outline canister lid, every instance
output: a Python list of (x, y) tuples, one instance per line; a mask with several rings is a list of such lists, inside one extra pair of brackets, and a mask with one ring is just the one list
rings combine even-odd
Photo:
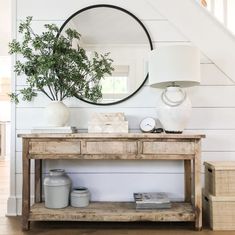
[(61, 176), (65, 174), (65, 170), (63, 169), (51, 169), (49, 172), (50, 176)]
[(69, 177), (66, 175), (64, 170), (62, 169), (52, 169), (54, 170), (50, 170), (50, 172), (49, 176), (46, 176), (43, 183), (46, 186), (51, 187), (55, 187), (62, 186), (71, 185), (71, 181)]
[(85, 194), (89, 193), (89, 190), (85, 187), (80, 186), (72, 189), (74, 190), (72, 192), (73, 194), (77, 194), (82, 195), (80, 194)]

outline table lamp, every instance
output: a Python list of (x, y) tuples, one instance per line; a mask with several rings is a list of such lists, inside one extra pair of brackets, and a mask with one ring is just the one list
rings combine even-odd
[(200, 82), (200, 52), (196, 47), (188, 45), (172, 45), (170, 46), (162, 46), (150, 52), (149, 65), (149, 85), (155, 88), (162, 88), (164, 89), (161, 95), (158, 106), (158, 117), (166, 133), (182, 133), (190, 117), (192, 106), (191, 108), (191, 103), (186, 93), (182, 88), (185, 87), (197, 86)]

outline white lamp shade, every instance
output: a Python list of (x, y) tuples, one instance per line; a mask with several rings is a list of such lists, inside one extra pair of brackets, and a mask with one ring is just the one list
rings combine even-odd
[(187, 45), (174, 45), (170, 46), (162, 46), (150, 52), (149, 65), (149, 83), (152, 87), (159, 88), (163, 88), (170, 85), (174, 82), (178, 85), (182, 87), (188, 87), (198, 85), (200, 82), (200, 52), (196, 47)]

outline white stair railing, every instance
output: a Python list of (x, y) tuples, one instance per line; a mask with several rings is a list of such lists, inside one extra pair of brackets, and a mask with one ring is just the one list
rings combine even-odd
[[(214, 17), (206, 9), (202, 9), (197, 2), (202, 0), (181, 0), (174, 1), (169, 0), (141, 0), (146, 2), (155, 10), (164, 17), (181, 32), (182, 32), (185, 37), (201, 50), (201, 52), (207, 56), (218, 68), (232, 80), (235, 82), (235, 68), (234, 64), (235, 58), (235, 36), (226, 28)], [(228, 5), (229, 4), (230, 0), (227, 0)], [(228, 18), (228, 25), (229, 23), (229, 16)], [(235, 0), (230, 1), (235, 2)]]
[(210, 13), (216, 18), (230, 31), (234, 34), (235, 34), (235, 0), (199, 0), (200, 4), (207, 8)]

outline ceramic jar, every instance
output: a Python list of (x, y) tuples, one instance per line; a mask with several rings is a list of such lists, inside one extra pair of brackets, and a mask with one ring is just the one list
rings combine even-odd
[(69, 108), (61, 101), (51, 101), (47, 106), (45, 109), (45, 118), (46, 124), (47, 126), (56, 127), (61, 127), (66, 125), (68, 121), (70, 115)]
[(52, 169), (54, 170), (50, 170), (50, 172), (49, 176), (45, 177), (44, 182), (45, 205), (45, 207), (50, 208), (63, 208), (68, 206), (69, 202), (69, 197), (71, 186), (71, 179), (68, 177), (63, 169)]
[(89, 205), (90, 194), (87, 188), (83, 187), (77, 187), (76, 189), (75, 187), (71, 193), (70, 198), (71, 206), (76, 207), (85, 207)]
[(166, 89), (159, 100), (157, 114), (158, 112), (158, 117), (163, 127), (167, 133), (182, 133), (188, 122), (190, 118), (191, 114), (191, 103), (189, 99), (186, 94), (182, 90), (182, 89), (176, 86), (176, 87), (172, 86), (174, 87), (167, 87)]

